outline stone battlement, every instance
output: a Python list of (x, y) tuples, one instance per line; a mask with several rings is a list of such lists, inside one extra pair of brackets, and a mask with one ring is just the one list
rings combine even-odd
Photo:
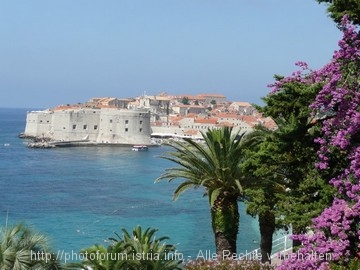
[(45, 138), (51, 141), (65, 141), (86, 140), (91, 143), (102, 144), (151, 144), (150, 136), (151, 132), (150, 121), (150, 112), (146, 110), (130, 110), (114, 108), (103, 108), (99, 109), (87, 108), (73, 108), (75, 109), (58, 110), (31, 111), (27, 113), (26, 125), (24, 133), (24, 136), (38, 138)]

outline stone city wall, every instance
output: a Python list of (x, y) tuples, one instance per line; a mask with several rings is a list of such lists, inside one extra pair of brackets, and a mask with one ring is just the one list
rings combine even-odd
[(43, 111), (33, 111), (27, 113), (26, 125), (24, 135), (39, 138), (48, 138), (54, 141), (67, 141), (88, 140), (93, 143), (130, 144), (150, 144), (150, 112), (142, 110), (106, 109), (93, 109), (84, 108), (78, 109), (53, 111), (49, 110)]

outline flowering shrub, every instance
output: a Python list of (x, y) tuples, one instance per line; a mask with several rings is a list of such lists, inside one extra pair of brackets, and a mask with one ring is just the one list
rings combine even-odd
[[(294, 239), (300, 240), (303, 245), (298, 252), (298, 256), (292, 256), (281, 264), (277, 269), (281, 270), (298, 269), (329, 269), (335, 265), (347, 267), (359, 256), (360, 244), (360, 104), (360, 35), (355, 26), (351, 25), (345, 16), (342, 22), (343, 37), (339, 42), (340, 49), (334, 53), (332, 61), (319, 70), (315, 71), (308, 69), (307, 64), (302, 62), (297, 63), (301, 70), (271, 85), (273, 93), (279, 91), (284, 83), (296, 82), (310, 86), (318, 84), (322, 85), (322, 89), (311, 107), (313, 111), (313, 121), (321, 121), (323, 136), (315, 141), (321, 145), (318, 153), (319, 161), (315, 166), (321, 170), (328, 170), (337, 167), (335, 176), (329, 182), (336, 187), (337, 193), (331, 205), (323, 211), (319, 217), (313, 219), (312, 234), (294, 236)], [(304, 259), (303, 255), (315, 253), (325, 255), (313, 257), (309, 256)]]
[(193, 260), (195, 261), (190, 261), (185, 264), (185, 269), (190, 270), (246, 270), (271, 270), (275, 269), (275, 267), (269, 264), (262, 264), (260, 261), (256, 260), (223, 260), (219, 261), (215, 260)]
[(330, 264), (330, 269), (333, 270), (359, 270), (360, 268), (360, 260), (356, 258), (353, 258), (355, 259), (350, 260), (348, 265), (346, 266), (341, 266), (333, 264)]

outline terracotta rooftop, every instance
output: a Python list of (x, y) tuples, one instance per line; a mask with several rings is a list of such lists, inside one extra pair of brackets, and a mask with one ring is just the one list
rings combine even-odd
[(194, 119), (194, 123), (209, 124), (216, 124), (218, 123), (218, 119), (215, 117), (211, 117), (213, 118), (196, 118)]
[(53, 111), (66, 110), (70, 110), (82, 108), (81, 107), (80, 105), (59, 105), (52, 109)]
[(242, 115), (240, 119), (246, 123), (250, 126), (252, 127), (258, 124), (259, 124), (259, 120), (255, 117), (250, 115), (244, 115), (243, 117)]
[(198, 133), (198, 131), (193, 129), (188, 130), (184, 131), (184, 134), (189, 135), (197, 135)]
[(184, 117), (183, 116), (179, 116), (175, 115), (177, 116), (172, 115), (170, 117), (169, 115), (169, 120), (173, 122), (182, 120)]
[(272, 129), (276, 129), (277, 127), (277, 125), (273, 119), (269, 117), (264, 118), (261, 120), (264, 120), (263, 126), (265, 126), (267, 128)]
[(232, 127), (235, 125), (233, 123), (227, 122), (222, 122), (218, 124), (215, 126), (222, 127), (227, 126), (228, 127)]

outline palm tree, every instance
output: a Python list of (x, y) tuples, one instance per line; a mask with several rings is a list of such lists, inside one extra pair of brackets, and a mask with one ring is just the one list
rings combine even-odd
[(215, 244), (218, 257), (222, 259), (224, 254), (232, 254), (236, 253), (236, 243), (239, 226), (239, 222), (238, 199), (243, 195), (242, 176), (239, 166), (242, 161), (244, 156), (241, 141), (243, 134), (236, 133), (232, 133), (232, 128), (226, 127), (219, 129), (209, 129), (206, 133), (202, 132), (204, 143), (194, 141), (190, 138), (186, 138), (182, 141), (176, 141), (167, 144), (175, 150), (161, 157), (173, 162), (180, 166), (168, 169), (155, 181), (160, 181), (166, 179), (170, 181), (179, 178), (183, 180), (174, 192), (174, 199), (176, 199), (185, 191), (191, 188), (204, 187), (208, 196), (211, 210), (212, 227), (215, 238)]
[(109, 270), (114, 269), (111, 264), (111, 260), (109, 260), (109, 249), (101, 245), (96, 244), (92, 246), (87, 248), (84, 248), (80, 253), (84, 255), (84, 259), (80, 262), (73, 262), (69, 263), (66, 265), (66, 269), (83, 270), (81, 269), (90, 270)]
[(39, 233), (35, 233), (25, 226), (20, 224), (3, 228), (0, 242), (0, 270), (7, 270), (29, 269), (50, 270), (61, 269), (60, 263), (56, 259), (53, 252), (48, 249), (47, 240), (45, 236)]
[(114, 243), (111, 247), (111, 251), (116, 254), (123, 251), (123, 254), (127, 254), (125, 263), (126, 269), (133, 270), (173, 270), (181, 269), (179, 265), (181, 264), (180, 256), (177, 255), (175, 246), (171, 244), (167, 244), (164, 242), (170, 238), (165, 236), (156, 238), (156, 232), (159, 230), (148, 227), (146, 230), (142, 230), (141, 226), (136, 226), (133, 230), (131, 235), (126, 229), (122, 229), (123, 235), (122, 237), (116, 233), (117, 238), (109, 238)]
[(130, 233), (125, 229), (121, 229), (123, 233), (123, 237), (116, 233), (117, 238), (108, 238), (111, 242), (107, 248), (103, 246), (97, 245), (84, 249), (80, 252), (86, 255), (86, 259), (79, 263), (71, 263), (67, 265), (68, 269), (111, 270), (120, 270), (124, 269), (131, 270), (180, 270), (181, 257), (176, 255), (175, 245), (167, 244), (163, 241), (170, 239), (167, 236), (156, 238), (157, 229), (148, 228), (144, 231), (139, 225), (133, 229), (132, 233)]

